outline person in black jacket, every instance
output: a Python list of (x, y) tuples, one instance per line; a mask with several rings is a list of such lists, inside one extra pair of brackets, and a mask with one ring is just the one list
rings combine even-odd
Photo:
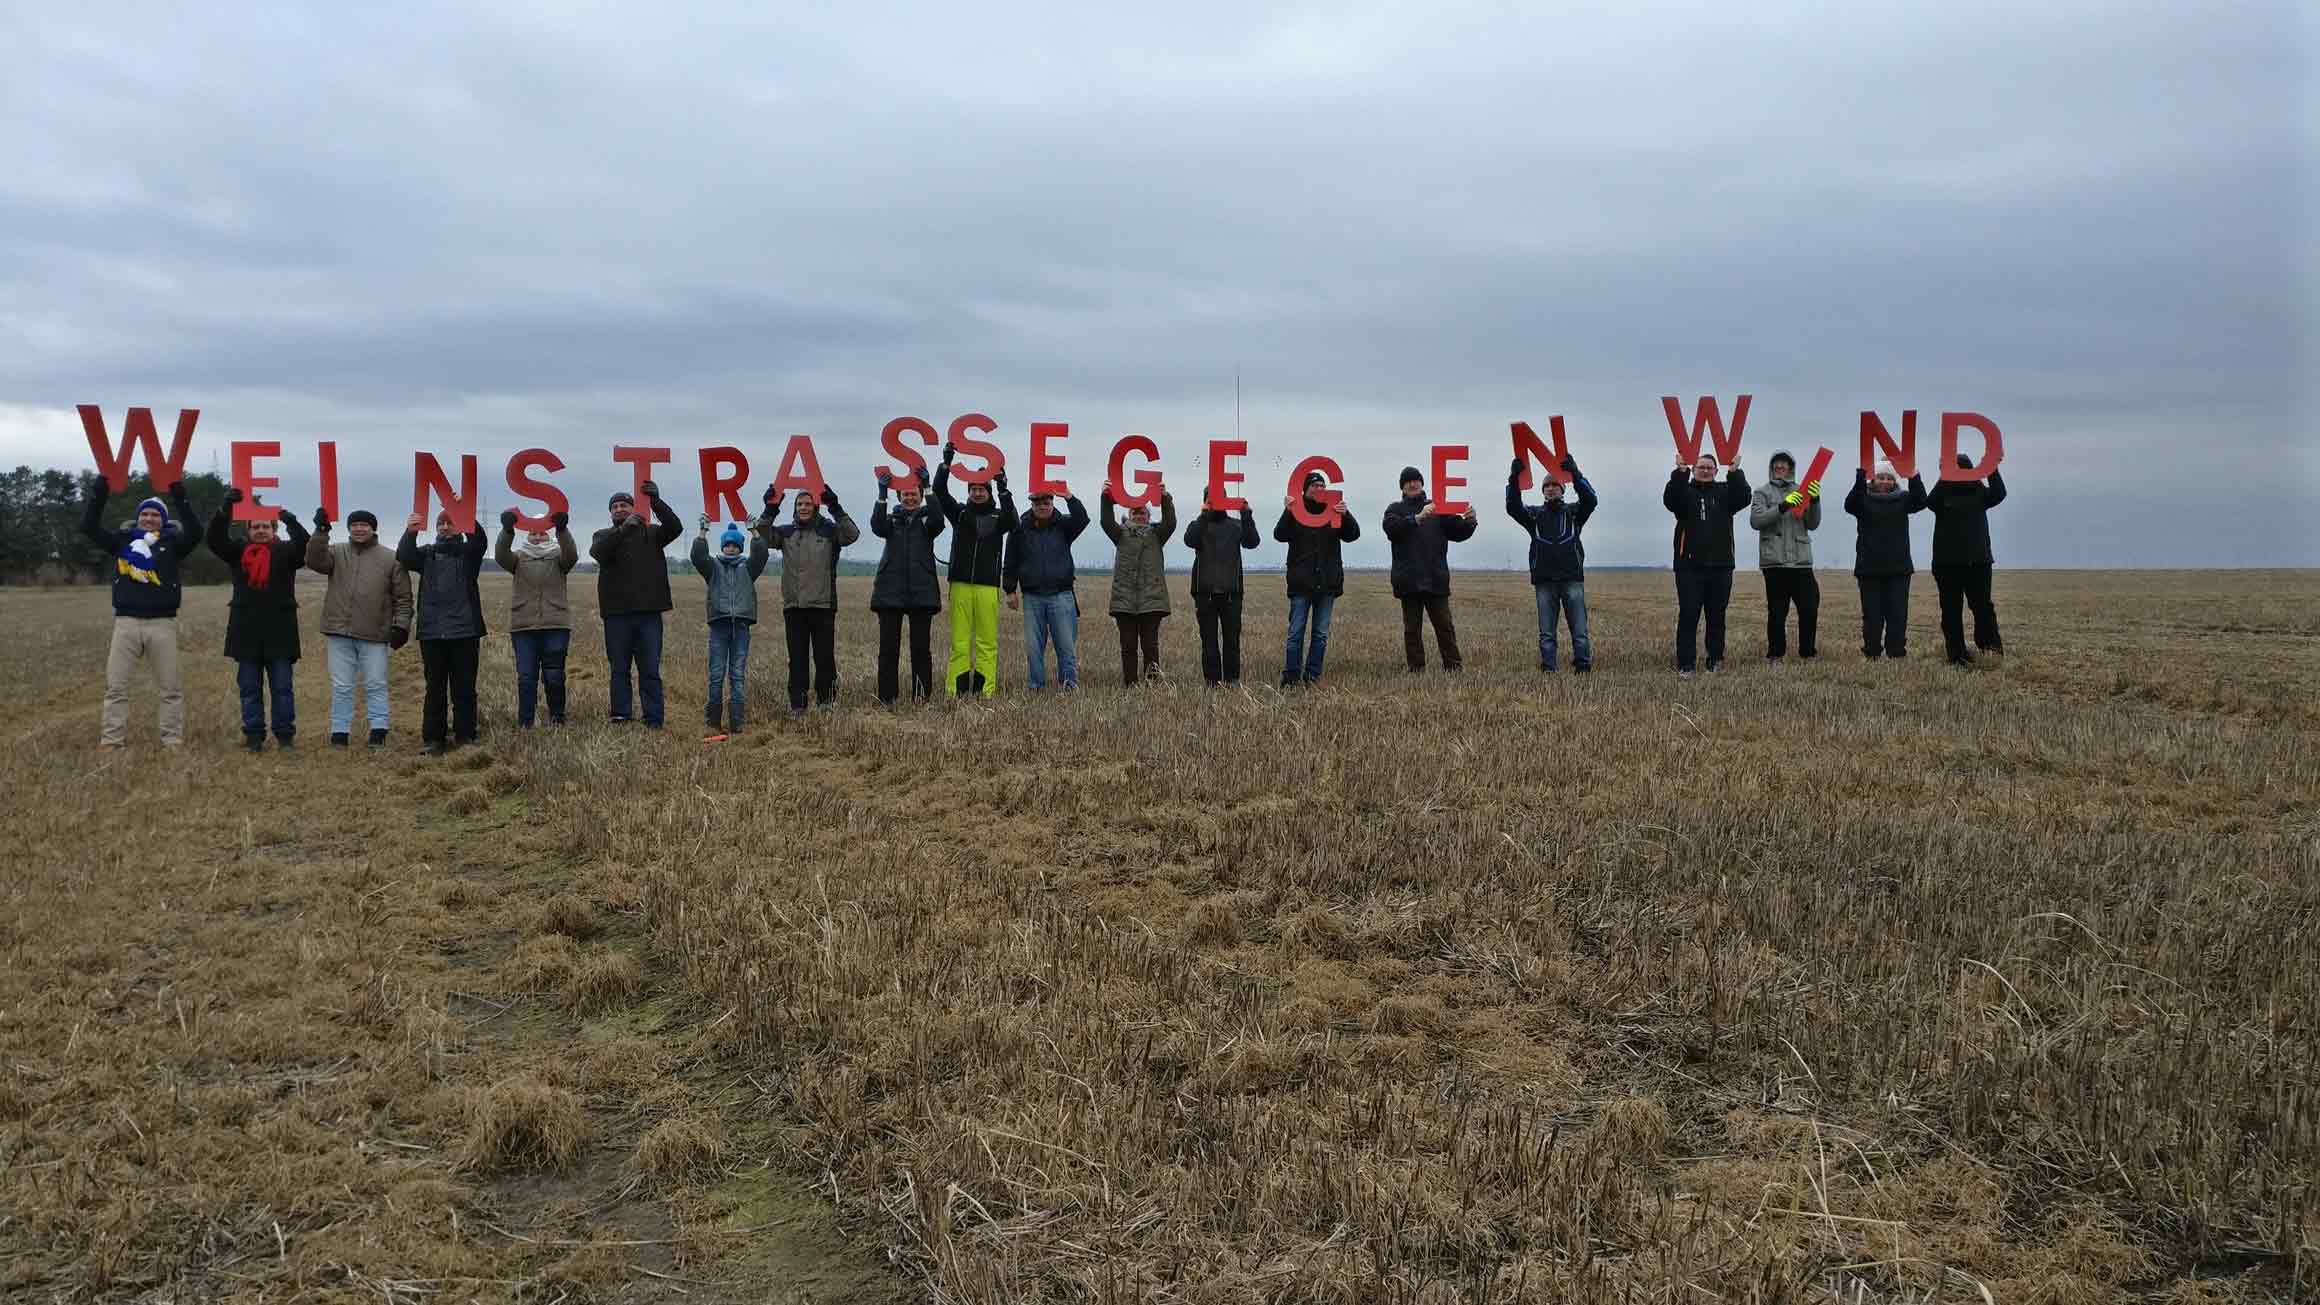
[(1856, 468), (1856, 482), (1844, 502), (1844, 510), (1857, 518), (1855, 573), (1862, 603), (1864, 655), (1872, 661), (1881, 655), (1896, 660), (1906, 656), (1907, 612), (1910, 578), (1914, 571), (1908, 517), (1926, 508), (1927, 494), (1921, 478), (1912, 471), (1905, 491), (1892, 464), (1879, 461), (1873, 474)]
[(1237, 524), (1231, 514), (1204, 496), (1204, 510), (1185, 526), (1184, 543), (1194, 554), (1191, 588), (1201, 640), (1204, 678), (1211, 688), (1240, 680), (1240, 637), (1243, 591), (1242, 551), (1256, 548), (1261, 541), (1249, 506), (1241, 507)]
[(177, 623), (181, 597), (180, 565), (202, 543), (182, 481), (167, 486), (167, 501), (150, 497), (139, 504), (133, 522), (111, 531), (99, 525), (108, 486), (102, 474), (92, 477), (84, 493), (82, 533), (108, 555), (114, 622), (100, 724), (100, 749), (111, 750), (125, 747), (130, 680), (141, 664), (149, 668), (158, 693), (158, 729), (163, 748), (182, 746), (184, 717)]
[(1444, 671), (1460, 671), (1463, 663), (1450, 606), (1450, 581), (1446, 555), (1449, 543), (1470, 540), (1477, 528), (1476, 515), (1471, 506), (1462, 514), (1450, 517), (1437, 513), (1425, 490), (1423, 476), (1416, 467), (1404, 467), (1399, 478), (1401, 498), (1386, 510), (1382, 527), (1391, 547), (1391, 587), (1402, 606), (1406, 662), (1411, 673), (1425, 670), (1424, 622), (1431, 620), (1439, 647)]
[(1676, 467), (1663, 494), (1663, 505), (1674, 515), (1673, 568), (1680, 603), (1674, 657), (1679, 676), (1693, 676), (1702, 614), (1706, 619), (1706, 669), (1712, 673), (1721, 669), (1725, 648), (1725, 616), (1731, 593), (1735, 564), (1733, 517), (1749, 508), (1753, 493), (1742, 470), (1736, 463), (1721, 486), (1715, 481), (1719, 465), (1716, 456), (1703, 452), (1691, 465)]
[(1038, 691), (1046, 685), (1046, 647), (1051, 638), (1056, 650), (1058, 684), (1065, 690), (1077, 689), (1077, 634), (1078, 616), (1072, 546), (1091, 521), (1081, 501), (1065, 488), (1068, 514), (1056, 513), (1053, 494), (1037, 489), (1030, 495), (1031, 510), (1007, 537), (1003, 574), (1007, 606), (1024, 611), (1028, 689)]
[(961, 505), (949, 492), (950, 469), (956, 448), (947, 442), (934, 481), (934, 497), (954, 535), (949, 566), (951, 651), (946, 678), (954, 698), (976, 693), (989, 698), (998, 692), (997, 659), (998, 655), (997, 614), (1003, 568), (1005, 540), (1019, 520), (1003, 471), (986, 481), (969, 485), (967, 504)]
[(1358, 520), (1344, 509), (1342, 500), (1332, 503), (1319, 496), (1327, 487), (1326, 476), (1314, 470), (1305, 477), (1301, 489), (1308, 514), (1327, 516), (1327, 524), (1312, 527), (1297, 519), (1288, 496), (1273, 533), (1274, 540), (1288, 545), (1285, 567), (1289, 607), (1288, 625), (1280, 684), (1284, 687), (1319, 684), (1322, 675), (1335, 602), (1344, 592), (1342, 545), (1360, 539)]
[[(442, 755), (452, 746), (476, 742), (479, 737), (476, 685), (481, 639), (486, 633), (478, 581), (489, 538), (480, 528), (461, 534), (450, 511), (438, 513), (434, 540), (425, 546), (416, 542), (424, 517), (411, 513), (396, 553), (398, 563), (413, 576), (417, 630), (426, 680), (421, 735), (427, 755)], [(451, 729), (446, 730), (447, 702)]]
[(653, 512), (653, 522), (637, 511), (633, 496), (624, 491), (611, 495), (608, 505), (614, 525), (594, 533), (588, 552), (597, 563), (600, 611), (610, 669), (609, 716), (613, 724), (626, 724), (631, 718), (633, 667), (635, 695), (641, 698), (642, 719), (649, 728), (662, 729), (664, 718), (663, 682), (660, 670), (664, 636), (663, 617), (673, 606), (664, 549), (682, 535), (682, 520), (660, 496), (655, 482), (648, 480), (641, 486)]
[(1566, 485), (1552, 476), (1542, 476), (1542, 503), (1535, 508), (1522, 503), (1518, 484), (1525, 465), (1521, 457), (1514, 459), (1506, 489), (1506, 513), (1529, 534), (1529, 569), (1537, 606), (1540, 670), (1554, 674), (1558, 657), (1558, 609), (1568, 621), (1572, 642), (1573, 673), (1583, 674), (1591, 672), (1592, 652), (1584, 587), (1584, 549), (1580, 533), (1598, 506), (1598, 496), (1571, 458), (1565, 455), (1560, 466), (1571, 478), (1577, 494), (1576, 505), (1566, 502)]
[[(922, 465), (911, 479), (896, 487), (883, 467), (878, 474), (878, 497), (869, 522), (872, 533), (885, 541), (872, 589), (871, 606), (879, 620), (877, 695), (880, 703), (892, 707), (899, 695), (899, 664), (903, 627), (907, 619), (909, 631), (912, 697), (923, 703), (932, 693), (931, 621), (942, 605), (934, 542), (946, 527), (943, 513), (926, 501), (928, 474)], [(890, 490), (896, 494), (900, 507), (890, 513), (887, 503)]]
[[(1966, 650), (1962, 608), (1972, 606), (1974, 647), (1981, 652), (2004, 653), (1991, 593), (1994, 562), (1986, 513), (2004, 501), (2007, 491), (2001, 475), (1994, 468), (1985, 481), (1939, 481), (1928, 494), (1927, 506), (1934, 516), (1931, 568), (1939, 594), (1946, 656), (1951, 665), (1969, 666), (1974, 658)], [(1960, 468), (1973, 469), (1972, 459), (1961, 453), (1955, 459)]]
[(303, 566), (309, 535), (289, 509), (278, 510), (277, 519), (289, 538), (279, 538), (276, 520), (248, 521), (245, 542), (237, 548), (228, 534), (234, 506), (243, 500), (243, 490), (230, 486), (208, 530), (208, 546), (231, 569), (233, 585), (224, 650), (226, 656), (236, 661), (243, 729), (248, 750), (262, 752), (268, 725), (268, 702), (270, 690), (273, 732), (280, 748), (293, 748), (296, 730), (293, 667), (300, 657), (295, 572)]

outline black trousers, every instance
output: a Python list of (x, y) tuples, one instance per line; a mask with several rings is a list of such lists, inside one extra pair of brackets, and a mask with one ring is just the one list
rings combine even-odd
[(1202, 647), (1203, 676), (1210, 685), (1239, 681), (1241, 674), (1240, 642), (1243, 595), (1236, 592), (1223, 594), (1194, 594), (1194, 600)]
[(909, 630), (911, 667), (911, 692), (914, 700), (923, 701), (931, 695), (933, 666), (931, 642), (932, 611), (881, 609), (877, 613), (879, 628), (877, 691), (879, 702), (891, 706), (897, 701), (899, 694), (899, 667), (903, 629), (906, 618)]
[(476, 688), (479, 661), (480, 637), (420, 640), (425, 684), (421, 739), (429, 744), (447, 742), (446, 724), (447, 706), (453, 732), (460, 743), (475, 742), (479, 735)]
[[(1123, 684), (1134, 685), (1142, 673), (1157, 674), (1160, 669), (1159, 637), (1162, 624), (1168, 613), (1147, 613), (1134, 615), (1117, 615), (1113, 617), (1119, 633), (1120, 650)], [(1236, 643), (1237, 647), (1237, 616), (1236, 612)]]
[(835, 609), (826, 608), (784, 608), (789, 673), (788, 680), (789, 704), (792, 711), (803, 711), (807, 704), (808, 670), (810, 656), (814, 697), (818, 704), (828, 705), (835, 702), (837, 682), (834, 658)]
[(1424, 626), (1429, 620), (1432, 624), (1439, 648), (1441, 664), (1448, 671), (1460, 671), (1463, 663), (1448, 595), (1444, 594), (1408, 595), (1401, 599), (1406, 663), (1411, 672), (1422, 672), (1426, 665)]
[(1892, 658), (1906, 657), (1907, 621), (1910, 574), (1889, 576), (1856, 576), (1862, 607), (1864, 656), (1873, 659), (1881, 655)]
[(1767, 606), (1766, 648), (1768, 658), (1779, 659), (1787, 653), (1786, 618), (1792, 601), (1797, 612), (1798, 656), (1809, 659), (1817, 655), (1817, 620), (1820, 592), (1814, 572), (1809, 568), (1776, 567), (1763, 569)]
[(1704, 615), (1706, 658), (1711, 665), (1720, 664), (1724, 657), (1726, 615), (1734, 578), (1732, 568), (1680, 569), (1674, 573), (1679, 601), (1679, 616), (1675, 640), (1675, 664), (1679, 671), (1694, 671), (1699, 647), (1699, 628)]
[(1939, 596), (1946, 657), (1953, 662), (1967, 660), (1962, 610), (1970, 605), (1973, 617), (1973, 644), (1980, 651), (2003, 651), (1998, 621), (1991, 595), (1993, 567), (1988, 562), (1977, 565), (1938, 567), (1933, 570)]

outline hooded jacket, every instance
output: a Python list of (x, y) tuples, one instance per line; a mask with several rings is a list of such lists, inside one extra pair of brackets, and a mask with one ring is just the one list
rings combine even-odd
[(664, 549), (684, 532), (682, 522), (666, 501), (656, 497), (649, 502), (655, 521), (632, 527), (612, 526), (595, 531), (588, 553), (598, 564), (599, 607), (604, 617), (668, 612), (673, 606)]
[(757, 521), (759, 533), (766, 543), (784, 554), (781, 581), (784, 609), (834, 609), (837, 605), (836, 570), (841, 549), (859, 540), (859, 528), (841, 509), (824, 504), (809, 523), (776, 524), (770, 514)]
[(1999, 471), (1993, 470), (1985, 481), (1942, 481), (1935, 484), (1927, 495), (1927, 507), (1934, 515), (1931, 564), (1935, 569), (1994, 564), (1986, 513), (2004, 501), (2007, 491)]
[(948, 573), (951, 582), (999, 586), (1003, 581), (1005, 539), (1016, 526), (1019, 518), (1010, 492), (994, 490), (993, 502), (982, 506), (960, 502), (949, 493), (949, 462), (938, 467), (933, 484), (934, 499), (954, 534)]
[(1735, 465), (1722, 480), (1699, 484), (1688, 468), (1675, 469), (1663, 494), (1663, 504), (1675, 518), (1673, 541), (1673, 567), (1677, 570), (1732, 570), (1735, 566), (1733, 517), (1750, 506), (1752, 494), (1743, 471)]
[(479, 638), (487, 633), (477, 580), (487, 549), (487, 536), (479, 529), (420, 545), (415, 531), (406, 530), (395, 551), (399, 563), (416, 577), (417, 638), (422, 641)]
[(1791, 478), (1772, 478), (1755, 491), (1750, 505), (1750, 524), (1759, 534), (1759, 562), (1762, 569), (1812, 569), (1813, 553), (1810, 533), (1821, 523), (1823, 506), (1820, 496), (1806, 495), (1805, 512), (1800, 518), (1785, 505), (1785, 497), (1792, 492), (1800, 492), (1800, 486)]
[(134, 519), (112, 531), (98, 524), (106, 497), (99, 491), (87, 494), (81, 525), (84, 536), (106, 552), (112, 576), (112, 604), (116, 616), (145, 619), (176, 617), (181, 603), (180, 563), (200, 546), (203, 537), (195, 528), (192, 506), (179, 483), (169, 505), (176, 509), (174, 515), (157, 500), (146, 500), (163, 511), (162, 529), (150, 536), (136, 528)]
[(498, 565), (511, 575), (510, 630), (518, 633), (536, 630), (568, 630), (572, 627), (566, 577), (578, 563), (576, 540), (567, 527), (558, 527), (554, 533), (558, 548), (553, 555), (539, 556), (516, 550), (513, 528), (503, 527), (497, 538), (493, 556)]
[(1506, 488), (1506, 514), (1529, 534), (1529, 569), (1532, 586), (1583, 581), (1585, 574), (1584, 549), (1580, 534), (1600, 502), (1589, 481), (1573, 469), (1570, 490), (1578, 495), (1575, 504), (1568, 499), (1527, 504), (1522, 500), (1517, 476), (1510, 475)]
[(1237, 523), (1231, 514), (1218, 510), (1203, 510), (1184, 529), (1184, 544), (1194, 552), (1191, 591), (1195, 596), (1237, 594), (1243, 591), (1242, 551), (1256, 548), (1261, 541), (1250, 508), (1245, 506), (1239, 510)]
[(1159, 521), (1142, 526), (1118, 521), (1115, 501), (1106, 493), (1100, 498), (1099, 511), (1102, 528), (1116, 546), (1108, 611), (1114, 616), (1167, 615), (1171, 609), (1165, 570), (1164, 546), (1175, 532), (1177, 521), (1172, 496), (1162, 496)]
[(764, 535), (753, 535), (746, 554), (728, 558), (723, 555), (721, 545), (717, 553), (711, 553), (707, 535), (696, 535), (690, 551), (691, 566), (703, 577), (706, 586), (705, 613), (707, 622), (713, 624), (721, 620), (735, 620), (754, 625), (759, 617), (756, 582), (766, 568), (770, 556)]
[(1391, 545), (1391, 589), (1396, 598), (1450, 595), (1451, 589), (1447, 553), (1449, 543), (1470, 540), (1479, 524), (1461, 515), (1430, 514), (1422, 518), (1417, 514), (1432, 501), (1423, 493), (1418, 499), (1397, 499), (1384, 513), (1383, 530)]
[(371, 642), (388, 642), (394, 630), (409, 631), (414, 613), (410, 584), (392, 549), (374, 531), (371, 542), (359, 545), (350, 540), (334, 544), (326, 529), (313, 534), (304, 554), (307, 568), (328, 578), (321, 608), (320, 627), (322, 634)]
[[(1340, 503), (1337, 525), (1310, 526), (1298, 520), (1293, 511), (1285, 507), (1273, 531), (1274, 540), (1288, 545), (1285, 563), (1287, 593), (1292, 596), (1342, 596), (1344, 589), (1342, 545), (1360, 539), (1358, 519)], [(1328, 505), (1306, 495), (1305, 507), (1327, 514)]]
[(233, 595), (230, 601), (224, 655), (238, 661), (298, 661), (300, 654), (295, 584), (297, 571), (303, 566), (309, 535), (293, 516), (279, 520), (280, 533), (270, 546), (267, 584), (262, 588), (251, 586), (243, 562), (244, 545), (235, 543), (229, 533), (233, 505), (225, 504), (212, 519), (206, 539), (211, 550), (226, 563), (232, 575)]
[(1036, 509), (1024, 514), (1006, 541), (1002, 588), (1009, 593), (1020, 591), (1034, 595), (1063, 593), (1074, 589), (1075, 575), (1072, 546), (1091, 520), (1076, 495), (1066, 497), (1067, 512), (1054, 515), (1046, 526), (1039, 523)]
[(872, 590), (871, 609), (931, 613), (941, 610), (941, 589), (934, 543), (946, 526), (942, 510), (929, 499), (923, 499), (918, 509), (890, 508), (882, 497), (873, 507), (870, 527), (873, 534), (885, 540)]
[(1856, 469), (1856, 481), (1844, 502), (1844, 510), (1857, 518), (1856, 562), (1853, 573), (1858, 577), (1884, 577), (1914, 573), (1908, 517), (1927, 507), (1927, 493), (1920, 477), (1912, 474), (1906, 487), (1884, 495), (1872, 490), (1867, 471)]

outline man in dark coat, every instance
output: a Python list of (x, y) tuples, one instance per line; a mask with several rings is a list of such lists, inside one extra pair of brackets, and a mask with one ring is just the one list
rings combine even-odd
[(1722, 485), (1717, 483), (1718, 459), (1703, 451), (1692, 463), (1676, 467), (1663, 494), (1663, 504), (1674, 516), (1673, 567), (1679, 600), (1679, 617), (1675, 643), (1675, 666), (1680, 677), (1691, 678), (1695, 670), (1701, 616), (1706, 615), (1706, 669), (1713, 673), (1721, 670), (1725, 648), (1725, 616), (1731, 593), (1735, 564), (1733, 517), (1749, 508), (1753, 495), (1740, 466), (1732, 465)]
[(614, 725), (631, 720), (633, 667), (635, 694), (641, 699), (642, 719), (649, 728), (661, 729), (664, 719), (663, 683), (660, 671), (664, 614), (673, 608), (664, 549), (682, 534), (682, 520), (660, 496), (655, 482), (648, 480), (641, 486), (654, 514), (651, 521), (637, 511), (634, 496), (624, 491), (611, 495), (608, 506), (614, 525), (594, 533), (589, 551), (599, 567), (598, 588), (606, 651), (610, 665), (609, 716)]
[(1855, 483), (1844, 502), (1844, 510), (1857, 518), (1855, 573), (1862, 606), (1864, 656), (1868, 658), (1905, 658), (1910, 580), (1914, 571), (1908, 517), (1926, 508), (1928, 500), (1922, 478), (1912, 470), (1905, 489), (1893, 464), (1880, 461), (1873, 472), (1857, 469)]
[(1335, 602), (1344, 592), (1342, 546), (1361, 537), (1357, 519), (1345, 510), (1341, 500), (1326, 500), (1327, 478), (1318, 470), (1307, 474), (1300, 488), (1307, 514), (1327, 517), (1324, 525), (1311, 526), (1296, 518), (1293, 499), (1284, 497), (1284, 508), (1273, 533), (1274, 540), (1288, 545), (1285, 565), (1289, 612), (1280, 685), (1318, 685), (1322, 676)]
[(1184, 529), (1184, 544), (1195, 553), (1190, 585), (1201, 639), (1204, 678), (1210, 687), (1239, 682), (1243, 583), (1242, 551), (1256, 548), (1261, 541), (1249, 506), (1242, 506), (1236, 523), (1232, 514), (1206, 499), (1203, 510)]
[[(878, 496), (871, 515), (870, 532), (885, 541), (872, 587), (871, 606), (879, 621), (877, 693), (879, 703), (892, 707), (899, 697), (899, 666), (904, 625), (908, 625), (913, 699), (922, 702), (932, 695), (931, 620), (941, 608), (941, 588), (934, 542), (945, 528), (944, 514), (927, 500), (928, 475), (923, 465), (897, 487), (883, 467), (878, 473)], [(896, 495), (898, 507), (890, 511), (887, 505), (890, 491)]]
[(956, 446), (946, 443), (933, 483), (934, 498), (953, 533), (949, 567), (951, 652), (946, 677), (952, 697), (995, 696), (998, 691), (998, 611), (1003, 573), (1005, 539), (1017, 525), (1018, 515), (1003, 470), (969, 486), (966, 504), (951, 496), (949, 485)]
[(1440, 514), (1427, 494), (1423, 476), (1416, 467), (1404, 467), (1399, 478), (1401, 497), (1384, 513), (1383, 530), (1391, 546), (1391, 587), (1402, 606), (1406, 662), (1412, 674), (1425, 670), (1424, 624), (1432, 622), (1444, 671), (1459, 671), (1463, 663), (1450, 606), (1450, 579), (1447, 557), (1448, 544), (1470, 540), (1477, 528), (1477, 517), (1471, 506), (1456, 516)]
[(1585, 567), (1581, 532), (1595, 511), (1599, 500), (1590, 483), (1579, 473), (1574, 460), (1565, 455), (1560, 466), (1571, 478), (1577, 494), (1576, 505), (1567, 501), (1564, 483), (1551, 476), (1542, 476), (1542, 500), (1535, 508), (1522, 502), (1519, 483), (1525, 460), (1515, 458), (1506, 489), (1506, 512), (1529, 536), (1529, 572), (1535, 595), (1538, 622), (1540, 670), (1555, 673), (1558, 659), (1558, 611), (1567, 620), (1572, 640), (1573, 673), (1591, 672), (1592, 652), (1584, 587)]
[(132, 522), (110, 531), (99, 524), (109, 485), (101, 474), (91, 478), (84, 495), (83, 534), (108, 554), (114, 621), (100, 725), (100, 749), (111, 750), (125, 747), (129, 686), (140, 665), (148, 667), (158, 692), (158, 729), (163, 748), (182, 746), (184, 713), (177, 624), (181, 595), (180, 565), (202, 542), (182, 481), (168, 485), (166, 504), (160, 497), (141, 501)]
[(303, 566), (309, 536), (292, 511), (279, 509), (274, 520), (261, 519), (247, 522), (245, 542), (237, 546), (228, 535), (234, 507), (245, 497), (240, 487), (230, 487), (208, 530), (208, 546), (230, 569), (233, 583), (224, 652), (238, 664), (237, 676), (246, 746), (252, 752), (264, 750), (270, 695), (274, 735), (280, 748), (293, 748), (297, 728), (292, 668), (300, 656), (295, 573)]
[[(461, 533), (450, 511), (441, 511), (436, 518), (436, 534), (430, 543), (421, 546), (416, 538), (425, 518), (415, 513), (406, 519), (406, 531), (397, 548), (398, 563), (414, 577), (417, 633), (425, 675), (422, 738), (428, 755), (442, 755), (452, 746), (476, 742), (479, 736), (476, 684), (481, 640), (486, 631), (477, 580), (489, 539), (480, 528)], [(446, 729), (447, 705), (451, 729)]]
[[(1974, 658), (1966, 650), (1962, 610), (1970, 605), (1973, 617), (1973, 641), (1977, 651), (2003, 654), (2003, 646), (1991, 592), (1994, 561), (1986, 513), (2005, 500), (2007, 492), (2002, 476), (1994, 468), (1984, 481), (1940, 481), (1928, 492), (1927, 506), (1934, 516), (1931, 568), (1939, 595), (1946, 657), (1952, 665), (1969, 666)], [(1972, 469), (1973, 461), (1961, 452), (1955, 460), (1961, 469)]]
[(1051, 640), (1056, 648), (1057, 681), (1063, 690), (1076, 690), (1078, 613), (1072, 546), (1091, 521), (1081, 501), (1064, 488), (1067, 512), (1058, 514), (1053, 493), (1040, 486), (1030, 493), (1031, 510), (1008, 536), (1003, 571), (1003, 586), (1009, 608), (1024, 611), (1028, 689), (1038, 692), (1046, 685), (1046, 647)]

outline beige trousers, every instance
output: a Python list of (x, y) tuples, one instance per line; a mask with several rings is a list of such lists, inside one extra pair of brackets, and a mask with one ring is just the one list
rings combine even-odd
[(178, 623), (174, 617), (144, 618), (116, 616), (107, 667), (107, 684), (103, 702), (100, 743), (118, 747), (125, 742), (130, 686), (141, 662), (148, 665), (159, 692), (159, 730), (162, 744), (175, 747), (183, 741), (184, 707), (178, 645)]

